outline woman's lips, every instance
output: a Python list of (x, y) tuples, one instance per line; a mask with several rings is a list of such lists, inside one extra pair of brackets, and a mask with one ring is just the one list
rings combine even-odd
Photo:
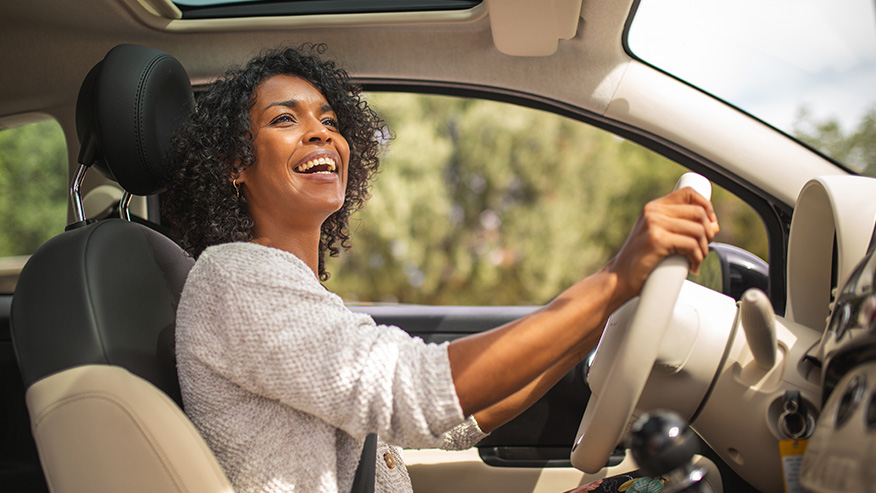
[(315, 173), (326, 174), (332, 174), (337, 172), (337, 163), (334, 157), (328, 156), (320, 156), (308, 160), (293, 169), (296, 173), (309, 174)]

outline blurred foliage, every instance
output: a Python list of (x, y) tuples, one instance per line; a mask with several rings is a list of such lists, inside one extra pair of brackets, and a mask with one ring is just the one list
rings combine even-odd
[(28, 255), (49, 238), (63, 231), (66, 222), (67, 190), (67, 158), (63, 130), (53, 119), (19, 126), (0, 131), (0, 226), (0, 257)]
[[(620, 248), (645, 202), (669, 192), (684, 169), (659, 155), (593, 127), (549, 113), (496, 102), (404, 94), (374, 94), (369, 97), (396, 136), (390, 140), (367, 207), (352, 218), (353, 248), (327, 263), (333, 278), (326, 285), (349, 301), (392, 302), (458, 305), (497, 305), (542, 304), (579, 279), (601, 267)], [(49, 237), (63, 230), (66, 218), (66, 153), (62, 130), (53, 120), (0, 131), (0, 257), (30, 254)], [(756, 214), (743, 202), (716, 186), (712, 196), (723, 228), (717, 240), (737, 245), (766, 258), (766, 232)]]
[[(501, 305), (542, 304), (573, 283), (598, 269), (620, 248), (646, 202), (669, 192), (685, 169), (655, 153), (596, 128), (546, 112), (496, 102), (421, 95), (379, 93), (368, 97), (396, 137), (389, 142), (368, 206), (352, 218), (353, 248), (327, 264), (332, 276), (326, 285), (349, 301), (392, 302), (455, 305)], [(767, 242), (764, 226), (751, 208), (725, 190), (716, 187), (712, 197), (723, 228), (716, 241), (732, 243), (766, 258)]]
[(699, 273), (689, 273), (687, 279), (696, 283), (716, 291), (721, 292), (723, 288), (723, 277), (720, 260), (716, 252), (712, 251), (706, 256), (701, 265)]
[(876, 105), (867, 111), (861, 119), (857, 126), (850, 130), (844, 130), (836, 118), (816, 119), (806, 107), (799, 109), (793, 129), (794, 136), (830, 157), (847, 166), (855, 172), (871, 176), (876, 176)]

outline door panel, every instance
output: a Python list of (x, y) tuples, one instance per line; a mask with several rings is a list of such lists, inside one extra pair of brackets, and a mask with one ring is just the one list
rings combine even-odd
[(635, 470), (635, 464), (630, 456), (612, 468), (606, 468), (595, 474), (587, 474), (570, 467), (493, 467), (484, 463), (473, 448), (465, 451), (419, 450), (405, 450), (405, 460), (416, 493), (439, 493), (443, 492), (464, 493), (496, 492), (519, 493), (558, 493), (595, 480)]

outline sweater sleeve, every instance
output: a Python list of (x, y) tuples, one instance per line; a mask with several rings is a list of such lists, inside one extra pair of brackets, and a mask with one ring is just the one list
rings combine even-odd
[(324, 289), (303, 262), (277, 250), (262, 248), (246, 255), (215, 255), (210, 249), (203, 254), (187, 281), (187, 315), (196, 319), (181, 322), (202, 327), (190, 334), (201, 339), (186, 345), (196, 352), (192, 356), (229, 381), (257, 395), (279, 401), (298, 410), (315, 416), (355, 437), (362, 437), (371, 432), (377, 432), (384, 441), (404, 447), (437, 447), (444, 443), (444, 433), (465, 420), (451, 378), (446, 345), (427, 344), (395, 327), (377, 326), (369, 316), (350, 312), (339, 297)]
[(467, 420), (445, 433), (443, 438), (443, 442), (440, 448), (446, 450), (464, 450), (474, 446), (482, 439), (490, 434), (481, 430), (474, 416), (469, 416)]

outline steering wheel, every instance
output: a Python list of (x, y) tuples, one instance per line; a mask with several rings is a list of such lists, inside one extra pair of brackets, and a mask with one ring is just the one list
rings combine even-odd
[[(571, 454), (572, 466), (587, 473), (595, 473), (604, 467), (611, 453), (622, 438), (656, 360), (683, 283), (690, 268), (687, 259), (680, 255), (673, 255), (663, 260), (652, 272), (644, 284), (640, 296), (628, 302), (637, 304), (630, 323), (611, 323), (614, 316), (610, 317), (596, 350), (588, 376), (592, 394), (583, 416)], [(694, 173), (685, 173), (677, 182), (675, 190), (689, 186), (709, 200), (711, 193), (711, 183), (704, 177)]]

